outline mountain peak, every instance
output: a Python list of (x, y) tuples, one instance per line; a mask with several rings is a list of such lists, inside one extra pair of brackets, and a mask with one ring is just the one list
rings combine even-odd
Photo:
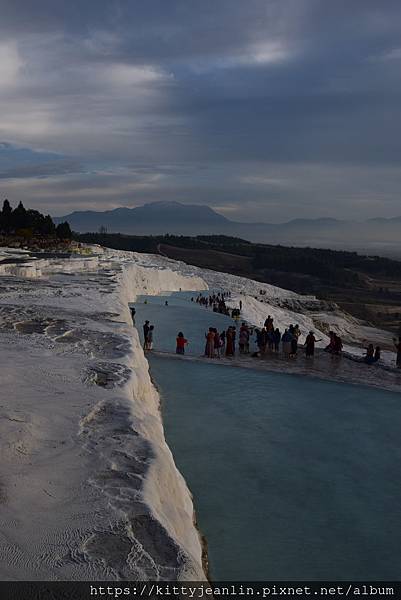
[(97, 231), (102, 225), (110, 231), (119, 232), (127, 232), (139, 229), (141, 233), (183, 233), (187, 234), (194, 228), (200, 228), (199, 231), (203, 233), (208, 232), (214, 228), (223, 227), (230, 222), (222, 215), (205, 205), (187, 204), (169, 200), (152, 202), (135, 208), (121, 207), (103, 212), (89, 211), (77, 211), (71, 214), (55, 219), (56, 223), (66, 219), (72, 228), (79, 231)]
[(224, 217), (215, 211), (208, 205), (193, 204), (189, 204), (171, 200), (161, 200), (148, 203), (137, 208), (137, 209), (150, 210), (155, 209), (153, 208), (179, 211), (192, 212), (200, 212), (212, 214), (224, 219)]
[(142, 206), (167, 207), (174, 208), (178, 207), (187, 206), (186, 205), (177, 201), (171, 200), (162, 200), (158, 201), (155, 201)]
[(162, 219), (166, 222), (199, 222), (217, 224), (227, 222), (227, 219), (222, 215), (214, 211), (213, 209), (206, 205), (188, 204), (175, 201), (156, 201), (130, 210), (132, 216), (138, 219), (146, 218), (148, 215), (154, 218)]

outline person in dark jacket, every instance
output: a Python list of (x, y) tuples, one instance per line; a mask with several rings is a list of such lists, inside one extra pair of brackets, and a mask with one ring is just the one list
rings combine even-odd
[(269, 314), (266, 320), (265, 319), (264, 326), (265, 326), (268, 333), (272, 332), (274, 330), (273, 319)]
[(277, 354), (279, 351), (279, 347), (281, 339), (281, 333), (279, 329), (277, 327), (274, 331), (273, 336), (274, 348), (274, 350)]
[(149, 320), (146, 320), (144, 326), (143, 324), (144, 342), (144, 347), (145, 349), (147, 345), (147, 341), (150, 328), (149, 324)]
[(290, 332), (290, 331), (286, 329), (282, 337), (283, 353), (285, 357), (285, 358), (289, 358), (291, 354), (292, 346), (292, 342), (293, 336)]
[(341, 337), (336, 334), (334, 334), (334, 349), (333, 351), (334, 355), (340, 356), (343, 348), (343, 344), (341, 338)]
[(332, 353), (334, 352), (335, 342), (335, 333), (332, 331), (330, 331), (329, 334), (329, 338), (330, 340), (328, 345), (326, 346), (325, 351)]
[(260, 349), (262, 354), (264, 354), (266, 351), (266, 347), (268, 342), (267, 333), (266, 327), (264, 326), (260, 332)]
[(261, 330), (257, 328), (258, 329), (255, 329), (256, 340), (256, 344), (258, 348), (259, 351), (261, 351)]
[(397, 368), (401, 368), (401, 335), (398, 339), (398, 343), (395, 337), (394, 339), (393, 337), (394, 347), (396, 351), (396, 364)]
[(307, 337), (306, 336), (305, 347), (305, 351), (306, 357), (313, 357), (314, 355), (315, 347), (315, 343), (318, 341), (322, 341), (316, 339), (313, 331), (310, 331)]
[(374, 356), (375, 352), (373, 344), (369, 344), (368, 348), (367, 348), (365, 357), (364, 358), (366, 364), (373, 364), (374, 360)]
[(153, 349), (153, 337), (154, 327), (155, 326), (151, 325), (148, 330), (146, 339), (145, 344), (145, 350), (149, 351)]

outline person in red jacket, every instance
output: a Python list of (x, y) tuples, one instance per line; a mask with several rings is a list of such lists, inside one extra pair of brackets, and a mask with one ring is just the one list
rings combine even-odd
[(185, 347), (188, 343), (187, 339), (185, 339), (183, 332), (179, 332), (176, 339), (176, 353), (179, 354), (184, 355), (185, 353)]

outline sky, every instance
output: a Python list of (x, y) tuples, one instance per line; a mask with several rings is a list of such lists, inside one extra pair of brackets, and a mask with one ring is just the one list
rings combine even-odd
[(77, 210), (105, 210), (121, 206), (135, 207), (152, 201), (171, 200), (194, 204), (207, 204), (233, 220), (253, 222), (279, 222), (301, 217), (367, 218), (400, 216), (401, 154), (401, 2), (389, 0), (335, 0), (127, 0), (0, 0), (0, 197), (58, 216)]

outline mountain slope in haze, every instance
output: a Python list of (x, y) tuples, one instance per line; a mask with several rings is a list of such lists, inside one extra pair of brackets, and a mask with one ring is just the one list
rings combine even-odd
[(232, 221), (205, 205), (195, 205), (161, 201), (147, 204), (136, 208), (119, 208), (103, 212), (91, 211), (78, 211), (53, 220), (57, 222), (68, 221), (72, 229), (78, 232), (95, 232), (104, 227), (110, 232), (137, 235), (162, 235), (168, 233), (178, 235), (189, 235), (220, 234), (240, 237), (254, 242), (345, 249), (366, 250), (401, 258), (401, 217), (372, 219), (362, 222), (339, 220), (333, 218), (295, 219), (281, 224), (257, 223), (244, 223)]
[(213, 226), (220, 227), (229, 222), (226, 218), (207, 206), (182, 204), (177, 202), (165, 202), (161, 201), (134, 208), (128, 208), (124, 207), (102, 212), (92, 211), (77, 211), (63, 217), (55, 218), (56, 223), (67, 219), (72, 228), (77, 231), (95, 231), (102, 226), (107, 228), (109, 232), (138, 233), (144, 230), (159, 233), (160, 227), (163, 232), (170, 226), (180, 231), (182, 227), (194, 227), (194, 223), (204, 227)]

